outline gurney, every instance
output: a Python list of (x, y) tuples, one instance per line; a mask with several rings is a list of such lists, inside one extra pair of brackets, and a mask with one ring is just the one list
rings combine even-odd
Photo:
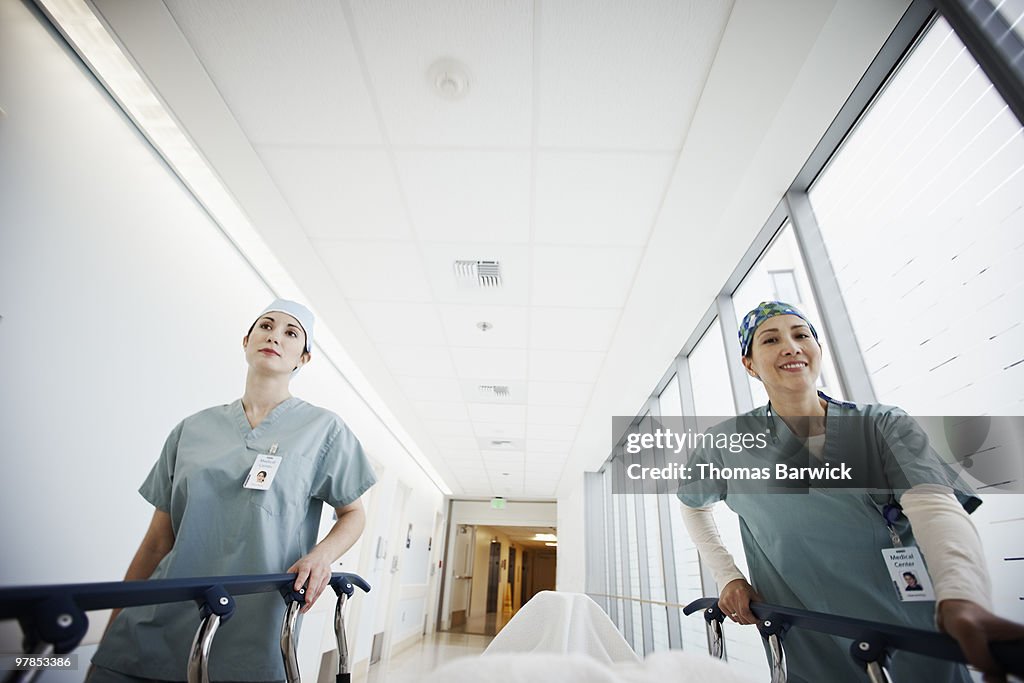
[[(503, 629), (479, 658), (465, 658), (443, 665), (424, 680), (428, 683), (476, 683), (481, 680), (497, 683), (526, 683), (538, 680), (621, 683), (676, 683), (695, 682), (738, 683), (752, 680), (718, 659), (725, 657), (723, 617), (715, 598), (702, 598), (683, 608), (686, 615), (702, 612), (707, 626), (710, 653), (658, 652), (641, 661), (599, 605), (585, 595), (545, 591), (534, 596)], [(891, 679), (887, 667), (888, 657), (897, 649), (955, 662), (966, 662), (958, 643), (946, 634), (753, 602), (750, 607), (760, 621), (757, 627), (766, 645), (773, 683), (786, 683), (785, 635), (790, 628), (802, 628), (852, 639), (851, 656), (862, 665), (869, 683), (902, 683)], [(993, 656), (1011, 675), (1024, 676), (1024, 642), (992, 643)]]
[[(299, 683), (300, 677), (296, 651), (296, 625), (300, 609), (305, 604), (304, 589), (294, 590), (295, 574), (266, 575), (236, 576), (20, 587), (0, 589), (0, 619), (17, 619), (22, 629), (24, 657), (15, 656), (5, 663), (12, 669), (4, 683), (30, 683), (43, 667), (52, 667), (76, 661), (69, 656), (80, 643), (88, 629), (87, 611), (193, 600), (198, 606), (200, 622), (189, 652), (187, 679), (189, 683), (209, 683), (208, 656), (219, 625), (233, 616), (235, 609), (234, 596), (278, 591), (287, 605), (281, 631), (280, 643), (287, 683)], [(358, 575), (349, 573), (334, 573), (329, 584), (337, 596), (334, 625), (339, 655), (336, 683), (350, 683), (350, 664), (343, 609), (357, 587), (368, 593), (370, 585)]]
[(602, 608), (587, 595), (552, 591), (543, 591), (533, 596), (516, 614), (493, 640), (480, 657), (463, 658), (446, 663), (424, 679), (425, 683), (534, 683), (538, 681), (557, 681), (565, 683), (706, 683), (752, 683), (751, 679), (738, 673), (726, 664), (710, 657), (706, 652), (694, 653), (675, 651), (654, 654), (643, 661), (637, 656)]

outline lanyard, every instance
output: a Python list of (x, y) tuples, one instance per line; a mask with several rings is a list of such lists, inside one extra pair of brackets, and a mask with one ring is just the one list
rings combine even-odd
[(903, 545), (900, 537), (893, 526), (894, 522), (901, 516), (902, 512), (900, 507), (893, 503), (887, 503), (882, 510), (882, 514), (888, 529), (894, 547), (902, 547)]

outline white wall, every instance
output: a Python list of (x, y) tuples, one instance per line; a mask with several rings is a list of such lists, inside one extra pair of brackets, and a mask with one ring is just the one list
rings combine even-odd
[[(239, 343), (251, 320), (273, 295), (36, 11), (17, 0), (0, 0), (0, 107), (7, 113), (0, 123), (0, 432), (4, 438), (0, 492), (0, 585), (120, 580), (153, 512), (136, 492), (174, 423), (192, 412), (239, 397), (243, 389), (245, 367)], [(424, 582), (425, 540), (444, 499), (325, 358), (315, 356), (291, 386), (296, 395), (342, 414), (393, 487), (400, 480), (413, 491), (403, 524), (413, 523), (417, 546), (410, 548), (409, 581)], [(373, 569), (373, 552), (359, 544), (343, 558), (345, 569), (365, 573)], [(372, 504), (368, 529), (393, 527), (389, 508)], [(19, 645), (8, 622), (0, 635), (0, 651), (15, 651)], [(314, 617), (303, 631), (303, 647), (310, 652), (318, 649)], [(352, 604), (353, 633), (368, 633), (360, 622), (374, 613)], [(319, 602), (311, 616), (331, 610), (330, 600)], [(369, 644), (355, 637), (357, 653), (368, 652)], [(422, 605), (406, 618), (422, 623)], [(106, 616), (93, 614), (93, 626), (102, 628)]]
[(586, 565), (584, 507), (584, 477), (582, 472), (566, 473), (565, 477), (571, 480), (568, 486), (563, 486), (564, 494), (559, 496), (557, 506), (557, 517), (558, 539), (556, 577), (556, 589), (561, 591), (585, 593)]

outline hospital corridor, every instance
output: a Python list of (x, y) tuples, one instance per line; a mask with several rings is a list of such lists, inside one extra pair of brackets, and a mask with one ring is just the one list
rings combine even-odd
[(0, 0), (0, 675), (5, 683), (446, 683), (543, 681), (653, 683), (957, 683), (1024, 680), (1024, 0)]

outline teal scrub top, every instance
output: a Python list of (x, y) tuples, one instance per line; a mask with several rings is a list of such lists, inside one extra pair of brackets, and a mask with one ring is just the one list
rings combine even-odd
[[(316, 545), (322, 504), (339, 507), (355, 502), (375, 481), (375, 476), (358, 440), (336, 414), (291, 397), (277, 406), (255, 429), (250, 427), (240, 400), (205, 410), (185, 419), (172, 430), (160, 456), (139, 491), (155, 507), (170, 514), (175, 536), (174, 546), (153, 571), (152, 579), (282, 573)], [(170, 681), (185, 681), (189, 650), (201, 618), (194, 601), (125, 609), (118, 615), (93, 658), (95, 664), (133, 676)], [(221, 625), (212, 644), (209, 665), (211, 681), (273, 681), (285, 679), (279, 640), (286, 603), (277, 592), (237, 597), (235, 615)], [(282, 461), (268, 491), (243, 489), (243, 483), (258, 454), (266, 454), (275, 443)]]
[[(752, 584), (768, 603), (934, 631), (934, 602), (902, 602), (897, 599), (881, 550), (894, 546), (881, 509), (916, 484), (936, 484), (951, 487), (969, 512), (980, 503), (929, 445), (927, 435), (900, 409), (888, 406), (842, 403), (828, 399), (824, 456), (825, 464), (847, 463), (860, 481), (855, 489), (801, 484), (791, 492), (767, 491), (758, 483), (696, 478), (680, 487), (677, 497), (689, 507), (703, 507), (722, 499), (739, 517), (741, 536)], [(849, 656), (849, 640), (793, 628), (784, 637), (790, 682), (864, 683), (865, 675)], [(799, 438), (793, 435), (780, 417), (770, 418), (765, 406), (718, 426), (722, 430), (765, 431), (770, 419), (776, 436), (767, 449), (737, 453), (711, 448), (698, 449), (690, 456), (688, 466), (704, 462), (730, 467), (758, 467), (803, 458), (804, 464), (816, 464)], [(934, 683), (971, 681), (964, 666), (898, 651), (892, 659), (893, 680)], [(905, 546), (916, 545), (908, 520), (903, 516), (893, 525)]]

